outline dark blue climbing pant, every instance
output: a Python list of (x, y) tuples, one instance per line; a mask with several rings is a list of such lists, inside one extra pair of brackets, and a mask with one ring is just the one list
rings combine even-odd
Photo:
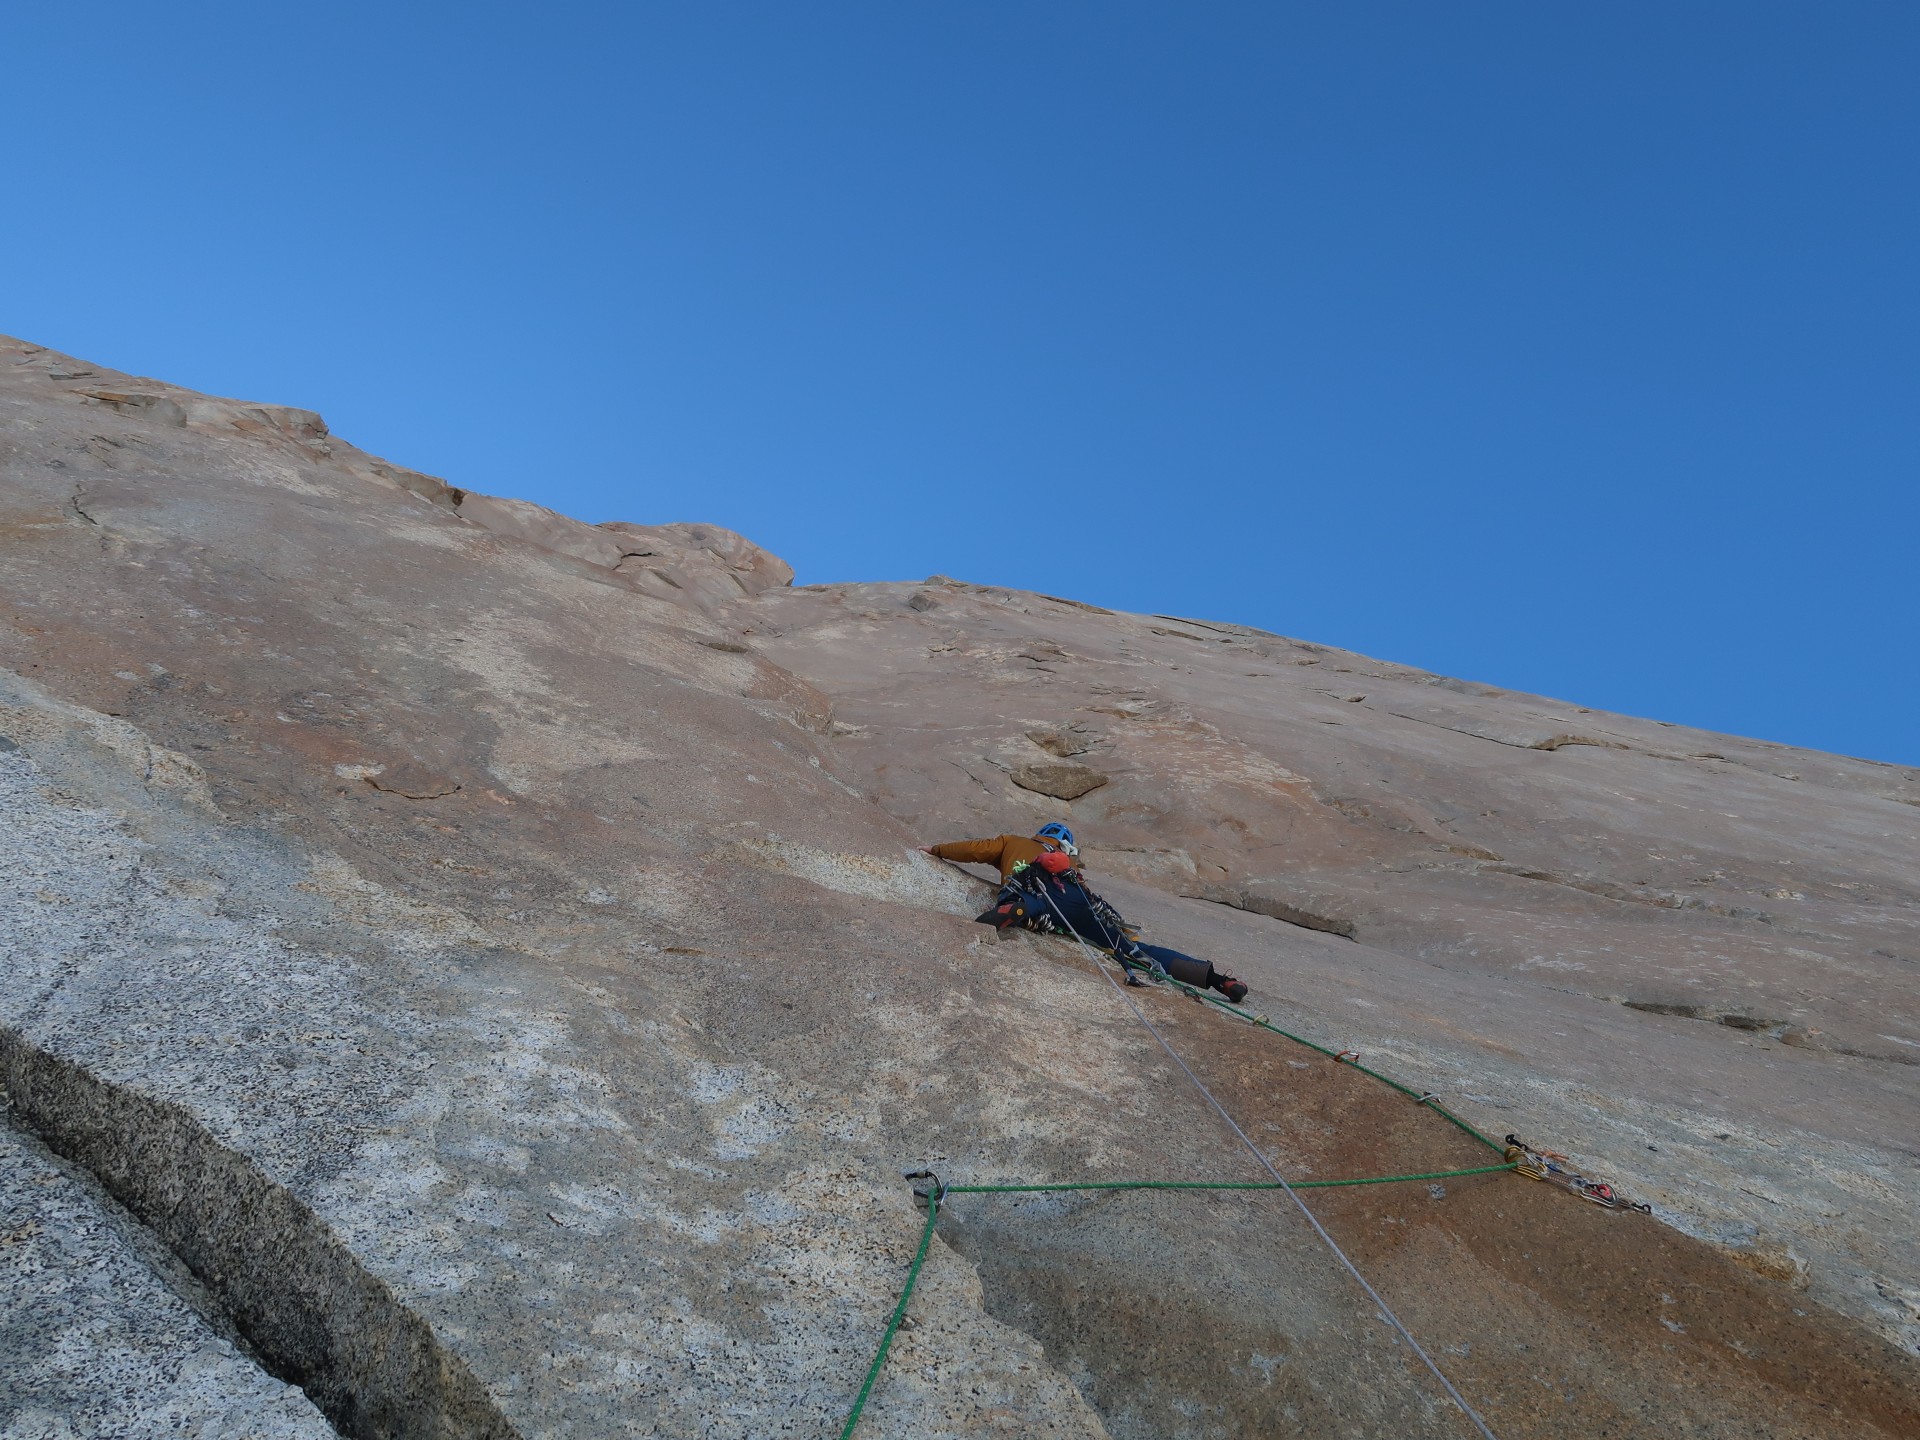
[(1136, 950), (1155, 960), (1175, 979), (1198, 988), (1208, 988), (1213, 984), (1214, 972), (1210, 963), (1164, 946), (1136, 942)]

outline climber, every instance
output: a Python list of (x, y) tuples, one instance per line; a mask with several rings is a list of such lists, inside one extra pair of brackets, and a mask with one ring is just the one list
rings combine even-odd
[(1115, 956), (1122, 964), (1129, 985), (1142, 985), (1142, 971), (1158, 980), (1169, 976), (1197, 988), (1217, 990), (1235, 1005), (1243, 1001), (1249, 987), (1208, 963), (1167, 947), (1143, 943), (1113, 907), (1089, 888), (1077, 861), (1079, 849), (1068, 826), (1055, 821), (1040, 828), (1033, 837), (1005, 834), (993, 838), (919, 847), (927, 854), (954, 862), (994, 865), (1000, 872), (1002, 888), (994, 906), (977, 919), (1003, 929), (1016, 925), (1042, 933), (1072, 933)]

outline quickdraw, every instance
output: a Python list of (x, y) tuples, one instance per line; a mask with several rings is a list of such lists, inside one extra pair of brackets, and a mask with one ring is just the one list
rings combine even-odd
[(1536, 1150), (1513, 1134), (1507, 1134), (1504, 1157), (1520, 1175), (1553, 1184), (1604, 1208), (1651, 1213), (1650, 1204), (1628, 1202), (1608, 1183), (1583, 1176), (1566, 1167), (1571, 1158), (1557, 1152)]

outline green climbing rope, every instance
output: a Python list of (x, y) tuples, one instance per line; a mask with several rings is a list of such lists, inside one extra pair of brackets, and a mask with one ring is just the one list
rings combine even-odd
[[(1273, 1182), (1219, 1182), (1133, 1180), (1120, 1181), (1025, 1184), (935, 1185), (928, 1195), (928, 1218), (901, 1295), (839, 1439), (851, 1439), (887, 1357), (914, 1290), (933, 1235), (942, 1195), (960, 1194), (990, 1194), (1083, 1191), (1158, 1190), (1208, 1190), (1269, 1191), (1284, 1188)], [(1510, 1171), (1516, 1166), (1508, 1164), (1404, 1175), (1288, 1182), (1293, 1189), (1357, 1186), (1416, 1181), (1428, 1181)]]
[[(1221, 998), (1217, 998), (1168, 975), (1165, 981), (1191, 997), (1241, 1021), (1262, 1028), (1338, 1061), (1342, 1054), (1272, 1024), (1264, 1015), (1247, 1013)], [(1434, 1101), (1426, 1100), (1426, 1106), (1490, 1149), (1503, 1154), (1506, 1147), (1487, 1136), (1467, 1121)], [(1424, 1100), (1422, 1093), (1353, 1060), (1341, 1062), (1417, 1101)]]
[[(1454, 1178), (1515, 1170), (1517, 1162), (1482, 1167), (1417, 1174), (1344, 1179), (1292, 1181), (1285, 1186), (1271, 1182), (1123, 1181), (998, 1185), (935, 1185), (928, 1197), (927, 1221), (903, 1290), (839, 1439), (851, 1440), (902, 1321), (930, 1245), (943, 1194), (971, 1194), (1138, 1190), (1235, 1190), (1250, 1191), (1342, 1187)], [(1486, 1147), (1504, 1154), (1506, 1148), (1430, 1097), (1342, 1055), (1353, 1052), (1337, 1052), (1272, 1024), (1263, 1014), (1250, 1013), (1168, 975), (1165, 981), (1190, 996), (1236, 1019), (1271, 1032), (1353, 1068), (1425, 1105)]]
[(947, 1194), (979, 1194), (1076, 1191), (1157, 1190), (1234, 1190), (1253, 1191), (1360, 1186), (1413, 1181), (1427, 1181), (1511, 1171), (1517, 1162), (1504, 1164), (1426, 1173), (1357, 1178), (1289, 1181), (1286, 1188), (1272, 1181), (1220, 1182), (1157, 1181), (1147, 1180), (995, 1185), (951, 1185), (945, 1188)]
[(840, 1440), (850, 1440), (860, 1419), (875, 1383), (883, 1367), (896, 1333), (903, 1319), (930, 1245), (939, 1209), (940, 1190), (937, 1184), (927, 1196), (927, 1220), (902, 1292), (859, 1393), (842, 1430)]

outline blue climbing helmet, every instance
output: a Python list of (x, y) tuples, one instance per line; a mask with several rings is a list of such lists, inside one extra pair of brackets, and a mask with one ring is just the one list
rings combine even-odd
[(1041, 827), (1036, 833), (1035, 838), (1055, 841), (1069, 856), (1077, 856), (1078, 849), (1071, 831), (1064, 823), (1052, 822)]

